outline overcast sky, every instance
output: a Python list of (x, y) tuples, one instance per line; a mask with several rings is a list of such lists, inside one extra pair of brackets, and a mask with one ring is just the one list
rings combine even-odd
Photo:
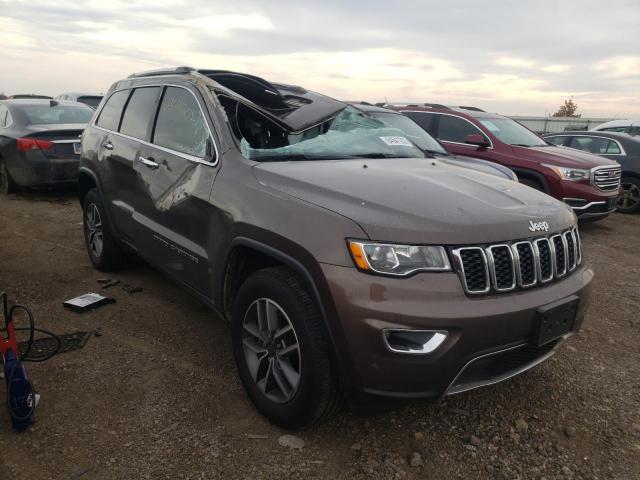
[(183, 65), (248, 72), (275, 81), (297, 84), (341, 99), (379, 101), (418, 101), (471, 105), (506, 114), (542, 115), (555, 111), (564, 99), (573, 96), (584, 116), (640, 116), (640, 0), (594, 1), (460, 0), (438, 1), (422, 0), (399, 2), (372, 0), (270, 1), (163, 0), (123, 1), (103, 0), (0, 0), (0, 93), (40, 93), (54, 95), (67, 91), (105, 92), (111, 83), (136, 71), (167, 66)]

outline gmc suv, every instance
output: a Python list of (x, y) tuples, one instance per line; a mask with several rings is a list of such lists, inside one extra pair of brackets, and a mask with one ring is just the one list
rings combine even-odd
[(388, 105), (393, 109), (407, 115), (438, 140), (452, 153), (496, 162), (512, 169), (518, 176), (520, 182), (565, 202), (572, 207), (580, 220), (600, 220), (616, 210), (620, 186), (621, 168), (617, 162), (583, 152), (562, 149), (544, 140), (514, 120), (500, 115), (488, 113), (476, 107), (449, 107), (438, 104), (422, 104), (418, 105)]
[(584, 262), (574, 213), (567, 205), (518, 183), (491, 168), (447, 156), (441, 145), (406, 117), (388, 110), (344, 103), (296, 86), (270, 83), (258, 77), (232, 72), (183, 68), (137, 74), (112, 85), (83, 134), (79, 187), (87, 252), (96, 269), (109, 270), (123, 266), (129, 249), (172, 277), (230, 321), (233, 351), (243, 385), (256, 408), (276, 424), (295, 429), (323, 419), (336, 410), (344, 397), (357, 405), (377, 399), (414, 399), (450, 395), (510, 378), (551, 357), (558, 344), (580, 328), (587, 308), (593, 272)]

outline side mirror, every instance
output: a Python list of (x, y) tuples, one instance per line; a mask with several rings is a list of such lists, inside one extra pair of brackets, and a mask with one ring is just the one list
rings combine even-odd
[(477, 145), (480, 149), (484, 149), (490, 146), (490, 144), (484, 136), (479, 134), (470, 134), (465, 137), (464, 141), (466, 144)]

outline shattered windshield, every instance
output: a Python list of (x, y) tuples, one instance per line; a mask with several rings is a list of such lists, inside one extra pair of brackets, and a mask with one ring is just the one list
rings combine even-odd
[(232, 126), (240, 141), (241, 152), (245, 158), (256, 161), (274, 161), (364, 158), (425, 158), (434, 153), (446, 154), (440, 144), (408, 118), (391, 112), (364, 112), (352, 106), (348, 106), (334, 118), (301, 133), (293, 134), (284, 131), (242, 105), (237, 104), (232, 108), (225, 107), (230, 114), (230, 121), (235, 122)]

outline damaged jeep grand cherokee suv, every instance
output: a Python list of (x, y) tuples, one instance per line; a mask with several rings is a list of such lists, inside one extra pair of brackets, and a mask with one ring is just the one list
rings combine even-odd
[(592, 273), (584, 262), (574, 214), (567, 205), (483, 167), (445, 156), (436, 140), (399, 113), (346, 104), (299, 87), (270, 83), (251, 75), (181, 67), (175, 70), (141, 73), (113, 84), (83, 135), (79, 193), (83, 209), (85, 239), (90, 260), (96, 268), (107, 271), (123, 265), (125, 246), (181, 283), (231, 322), (233, 351), (242, 383), (255, 406), (273, 422), (292, 429), (318, 421), (333, 413), (345, 397), (356, 403), (384, 398), (426, 398), (453, 394), (509, 378), (549, 358), (559, 343), (580, 328), (588, 303)]

